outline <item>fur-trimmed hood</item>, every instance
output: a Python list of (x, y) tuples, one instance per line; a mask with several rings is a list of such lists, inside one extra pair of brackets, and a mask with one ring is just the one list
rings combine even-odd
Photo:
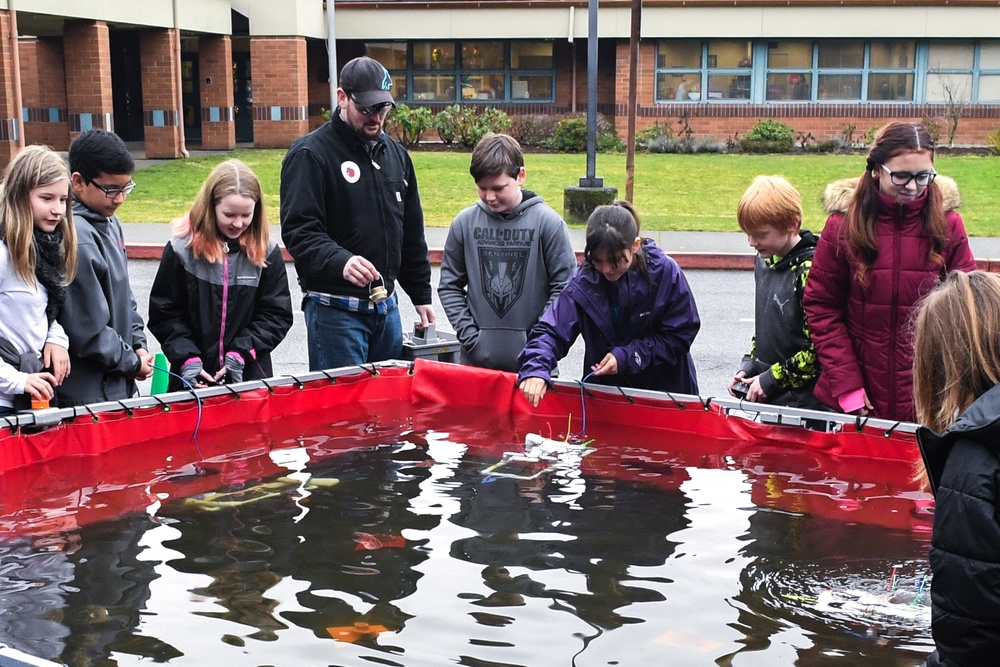
[[(855, 189), (860, 177), (851, 177), (838, 180), (828, 185), (824, 193), (823, 200), (824, 208), (827, 214), (838, 212), (846, 212), (853, 197)], [(949, 177), (938, 175), (935, 180), (942, 193), (943, 208), (947, 211), (958, 209), (961, 204), (961, 196), (956, 181)]]

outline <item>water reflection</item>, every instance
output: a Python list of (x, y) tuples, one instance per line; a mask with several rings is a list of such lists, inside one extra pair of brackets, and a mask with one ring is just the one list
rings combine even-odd
[[(931, 646), (920, 591), (927, 541), (919, 500), (896, 482), (906, 476), (884, 461), (873, 469), (760, 446), (741, 455), (724, 443), (630, 431), (626, 444), (615, 425), (592, 428), (601, 446), (576, 469), (552, 471), (530, 480), (485, 476), (482, 471), (520, 443), (526, 430), (562, 437), (550, 424), (513, 423), (495, 415), (459, 416), (435, 409), (413, 416), (409, 405), (339, 412), (333, 422), (288, 424), (270, 443), (250, 437), (238, 454), (222, 443), (203, 442), (206, 451), (227, 452), (196, 461), (200, 474), (186, 475), (193, 462), (178, 461), (169, 489), (192, 489), (185, 499), (139, 477), (119, 478), (101, 493), (79, 494), (80, 507), (93, 512), (103, 499), (147, 497), (151, 508), (61, 532), (53, 542), (20, 540), (0, 544), (0, 639), (23, 650), (74, 665), (111, 665), (150, 660), (178, 665), (236, 664), (441, 665), (773, 664), (916, 665)], [(917, 617), (894, 616), (829, 595), (873, 594)]]

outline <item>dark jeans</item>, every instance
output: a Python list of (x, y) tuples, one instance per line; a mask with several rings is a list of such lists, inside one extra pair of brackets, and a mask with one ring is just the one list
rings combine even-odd
[(305, 301), (304, 312), (307, 331), (309, 364), (311, 370), (322, 370), (402, 358), (402, 333), (401, 322), (398, 308), (394, 308), (384, 315), (364, 312), (353, 312), (330, 306), (326, 306), (309, 297)]

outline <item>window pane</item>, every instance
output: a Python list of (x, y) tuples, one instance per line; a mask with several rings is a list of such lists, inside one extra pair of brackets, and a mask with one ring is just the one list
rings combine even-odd
[(552, 76), (532, 76), (514, 75), (511, 79), (511, 99), (529, 99), (548, 100), (553, 99), (552, 82)]
[(818, 44), (819, 68), (862, 68), (864, 63), (864, 42), (852, 41), (825, 41)]
[(415, 100), (440, 100), (451, 101), (455, 100), (455, 77), (452, 75), (413, 75), (413, 94), (412, 98)]
[(1000, 100), (1000, 75), (981, 75), (979, 81), (979, 101), (986, 101), (995, 102)]
[(912, 68), (915, 60), (915, 43), (910, 41), (875, 41), (871, 43), (870, 58), (870, 67), (875, 68)]
[(740, 68), (749, 68), (752, 63), (752, 44), (748, 42), (728, 41), (710, 41), (708, 45), (708, 67), (729, 69)]
[(979, 63), (980, 69), (1000, 69), (1000, 43), (992, 42), (994, 43), (981, 43), (980, 48), (980, 61)]
[(904, 74), (878, 73), (871, 73), (868, 80), (868, 100), (873, 101), (913, 101), (913, 75), (909, 73)]
[(407, 49), (405, 43), (401, 43), (386, 42), (384, 43), (365, 43), (365, 55), (379, 61), (387, 70), (399, 70), (406, 69), (408, 65), (407, 60)]
[(394, 74), (392, 76), (392, 95), (397, 100), (403, 100), (408, 99), (407, 88), (407, 78), (405, 73), (399, 73), (398, 75)]
[(938, 42), (930, 43), (928, 61), (929, 69), (971, 69), (973, 65), (974, 47), (973, 43)]
[(488, 100), (497, 99), (503, 99), (504, 95), (504, 76), (501, 74), (485, 74), (481, 75), (462, 76), (462, 99), (469, 99)]
[(861, 75), (824, 75), (820, 74), (818, 78), (818, 99), (861, 100)]
[(772, 68), (812, 68), (812, 46), (810, 42), (768, 42), (768, 60), (767, 67)]
[(664, 100), (699, 100), (700, 96), (698, 83), (700, 78), (696, 75), (680, 74), (662, 74), (657, 75), (657, 99)]
[(700, 68), (702, 50), (700, 41), (690, 40), (662, 40), (658, 43), (657, 68)]
[(463, 69), (504, 69), (504, 50), (502, 42), (463, 42), (462, 47), (462, 61), (461, 65)]
[(972, 88), (972, 74), (962, 74), (946, 73), (942, 74), (930, 73), (927, 77), (927, 89), (926, 98), (928, 102), (945, 102), (950, 99), (956, 101), (969, 100)]
[(511, 47), (511, 69), (553, 69), (553, 46), (551, 42), (512, 42)]
[(707, 99), (723, 99), (746, 100), (750, 99), (750, 75), (710, 75)]
[(415, 69), (453, 69), (455, 65), (454, 43), (448, 42), (415, 42), (413, 48), (413, 65)]
[(767, 76), (767, 100), (808, 100), (811, 96), (811, 79), (809, 73), (772, 73)]

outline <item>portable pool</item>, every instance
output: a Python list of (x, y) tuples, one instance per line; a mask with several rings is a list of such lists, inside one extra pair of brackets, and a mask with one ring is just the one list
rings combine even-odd
[[(284, 378), (38, 414), (4, 428), (0, 452), (0, 642), (37, 658), (70, 665), (132, 665), (152, 661), (174, 665), (666, 665), (919, 665), (931, 648), (927, 554), (933, 499), (911, 481), (918, 454), (911, 425), (757, 406), (718, 400), (559, 382), (535, 411), (520, 398), (510, 374), (419, 360)], [(789, 425), (803, 421), (831, 432)]]

